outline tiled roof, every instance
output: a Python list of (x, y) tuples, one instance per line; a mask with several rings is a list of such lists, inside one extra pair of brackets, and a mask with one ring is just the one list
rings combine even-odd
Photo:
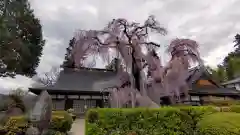
[[(100, 89), (93, 88), (95, 83), (98, 82), (111, 80), (116, 76), (116, 72), (112, 71), (113, 70), (95, 69), (91, 69), (82, 68), (84, 69), (79, 69), (78, 71), (71, 69), (66, 69), (60, 72), (60, 73), (59, 77), (57, 81), (53, 86), (49, 86), (40, 88), (30, 88), (30, 91), (39, 90), (48, 90), (55, 91), (53, 90), (65, 92), (66, 91), (77, 92), (79, 91), (86, 92), (90, 91), (95, 92), (99, 92), (103, 91), (99, 88)], [(240, 92), (234, 89), (224, 88), (219, 85), (217, 83), (215, 84), (220, 87), (215, 88), (205, 89), (195, 88), (189, 92), (191, 93), (196, 94), (213, 94), (217, 95), (226, 94), (230, 95), (233, 94), (238, 95)], [(187, 81), (189, 85), (190, 86), (199, 79), (204, 72), (207, 75), (209, 75), (208, 71), (203, 67), (198, 66), (189, 70), (189, 73)]]
[(206, 77), (213, 83), (218, 87), (221, 88), (222, 86), (220, 85), (212, 79), (208, 70), (203, 66), (198, 66), (196, 67), (195, 67), (189, 70), (189, 74), (187, 79), (186, 81), (188, 82), (189, 86), (190, 86), (197, 81), (200, 77), (204, 75)]
[(208, 89), (194, 89), (189, 91), (190, 94), (206, 95), (236, 95), (240, 96), (240, 91), (237, 90), (233, 88), (212, 88), (212, 89), (210, 88)]
[(98, 81), (108, 80), (114, 77), (115, 77), (116, 73), (111, 70), (95, 69), (88, 69), (84, 68), (84, 69), (75, 70), (71, 69), (66, 69), (60, 72), (59, 78), (53, 86), (48, 86), (40, 88), (30, 88), (30, 91), (34, 89), (56, 90), (61, 90), (66, 91), (64, 90), (79, 91), (92, 91), (97, 89), (93, 89), (93, 84)]

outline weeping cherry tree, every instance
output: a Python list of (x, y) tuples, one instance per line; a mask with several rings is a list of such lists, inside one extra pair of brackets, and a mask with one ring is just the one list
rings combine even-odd
[[(116, 78), (106, 81), (96, 83), (95, 87), (104, 89), (110, 91), (110, 101), (111, 107), (159, 107), (161, 100), (170, 104), (180, 103), (183, 97), (188, 99), (188, 86), (186, 82), (189, 67), (191, 62), (200, 62), (200, 58), (198, 50), (198, 43), (189, 39), (176, 39), (171, 42), (167, 50), (170, 54), (171, 58), (165, 67), (162, 65), (160, 57), (156, 54), (156, 49), (161, 46), (157, 43), (149, 41), (149, 35), (151, 31), (161, 35), (166, 35), (167, 33), (166, 29), (160, 26), (159, 23), (154, 16), (150, 16), (143, 24), (128, 21), (124, 19), (113, 19), (106, 27), (101, 30), (80, 30), (75, 33), (72, 55), (74, 60), (75, 67), (81, 67), (89, 56), (96, 55), (100, 56), (106, 61), (110, 56), (109, 50), (114, 50), (118, 55), (118, 69)], [(143, 49), (147, 50), (147, 53), (143, 53)]]

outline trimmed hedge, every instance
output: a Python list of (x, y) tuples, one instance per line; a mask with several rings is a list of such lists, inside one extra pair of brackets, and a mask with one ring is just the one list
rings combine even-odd
[(179, 110), (185, 113), (190, 116), (192, 121), (193, 121), (193, 125), (192, 126), (193, 130), (195, 130), (198, 122), (204, 117), (207, 115), (217, 112), (219, 111), (214, 107), (212, 106), (181, 106), (177, 108), (181, 109)]
[(227, 106), (236, 105), (240, 105), (240, 101), (236, 100), (210, 100), (212, 101), (208, 101), (208, 102), (204, 104), (206, 105), (210, 105), (222, 107), (220, 106)]
[(197, 126), (197, 131), (198, 131), (197, 135), (239, 135), (240, 133), (240, 122), (239, 124), (240, 119), (240, 115), (239, 113), (229, 112), (220, 112), (216, 113), (209, 115), (205, 117), (200, 121), (199, 122)]
[(73, 124), (73, 120), (72, 116), (67, 112), (65, 111), (54, 111), (52, 114), (52, 120), (50, 129), (51, 129), (65, 133), (71, 130), (72, 124)]
[(92, 109), (88, 111), (86, 119), (86, 135), (105, 135), (109, 134), (120, 135), (128, 135), (132, 134), (141, 135), (148, 135), (146, 134), (155, 135), (193, 135), (192, 126), (193, 122), (190, 117), (176, 108), (164, 107), (165, 108), (153, 109), (145, 109), (141, 108), (129, 109), (109, 109), (105, 108), (101, 109)]
[(117, 135), (175, 135), (240, 135), (240, 106), (234, 105), (236, 106), (224, 107), (202, 106), (198, 107), (192, 106), (165, 107), (156, 109), (146, 109), (142, 108), (126, 109), (122, 109), (114, 108), (110, 109), (105, 108), (101, 109), (92, 109), (88, 111), (86, 118), (86, 135), (104, 135), (108, 134)]

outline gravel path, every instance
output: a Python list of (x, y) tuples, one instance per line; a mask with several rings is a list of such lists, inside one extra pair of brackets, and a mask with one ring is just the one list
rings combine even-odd
[(83, 119), (76, 119), (73, 124), (72, 127), (71, 132), (70, 130), (70, 135), (84, 135), (85, 133), (85, 120)]

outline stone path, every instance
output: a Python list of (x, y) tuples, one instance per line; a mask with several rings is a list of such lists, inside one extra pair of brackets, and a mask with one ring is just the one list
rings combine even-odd
[(83, 119), (76, 119), (73, 124), (72, 127), (71, 132), (70, 130), (70, 135), (84, 135), (85, 133), (85, 120)]

